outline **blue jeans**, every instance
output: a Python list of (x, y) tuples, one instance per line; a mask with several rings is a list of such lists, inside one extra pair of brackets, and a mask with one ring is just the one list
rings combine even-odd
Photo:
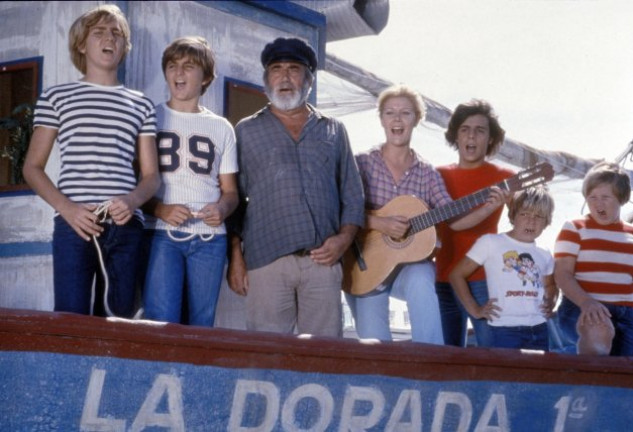
[[(97, 275), (94, 315), (105, 315), (103, 300), (104, 283), (97, 253), (94, 242), (82, 239), (60, 215), (54, 218), (53, 247), (53, 264), (55, 311), (73, 312), (83, 314), (90, 314), (93, 278)], [(110, 309), (114, 315), (129, 318), (134, 312), (136, 274), (143, 229), (141, 221), (133, 217), (124, 227), (108, 223), (103, 224), (104, 232), (96, 239), (101, 249), (109, 283), (107, 301)]]
[(164, 230), (156, 230), (148, 238), (151, 243), (144, 289), (144, 314), (147, 319), (176, 323), (180, 323), (185, 285), (189, 315), (189, 324), (203, 326), (214, 326), (215, 312), (220, 290), (226, 258), (227, 239), (225, 235), (215, 235), (211, 241), (204, 241), (198, 236), (186, 241), (173, 241)]
[[(492, 336), (490, 331), (490, 327), (485, 319), (478, 319), (468, 314), (463, 306), (455, 294), (451, 284), (447, 282), (436, 282), (436, 291), (438, 296), (442, 321), (445, 343), (449, 345), (465, 347), (467, 343), (466, 339), (467, 327), (467, 320), (470, 319), (474, 330), (477, 346), (484, 347), (490, 347), (492, 343)], [(467, 282), (472, 295), (479, 305), (483, 305), (489, 300), (487, 284), (486, 280)]]
[(489, 326), (492, 338), (492, 346), (499, 348), (530, 349), (548, 351), (549, 347), (549, 336), (547, 323), (543, 323), (535, 326)]
[(433, 263), (424, 260), (424, 262), (404, 265), (393, 280), (385, 284), (383, 290), (375, 290), (364, 296), (345, 295), (354, 319), (357, 332), (360, 338), (372, 338), (388, 341), (392, 340), (389, 323), (389, 296), (406, 301), (411, 328), (412, 341), (436, 344), (444, 344), (438, 300), (434, 288), (435, 268)]
[[(610, 355), (615, 356), (633, 356), (633, 307), (616, 305), (607, 303), (603, 303), (611, 313), (611, 320), (615, 330), (615, 334)], [(578, 340), (578, 335), (576, 329), (576, 324), (581, 311), (573, 302), (564, 297), (557, 311), (558, 321), (561, 337), (566, 344), (576, 344)]]
[(579, 337), (576, 328), (576, 324), (580, 313), (580, 309), (575, 304), (565, 297), (564, 295), (556, 313), (556, 322), (562, 346), (560, 349), (563, 352), (576, 353), (576, 347)]

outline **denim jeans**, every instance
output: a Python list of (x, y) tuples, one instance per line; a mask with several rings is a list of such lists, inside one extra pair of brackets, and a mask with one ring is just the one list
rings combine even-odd
[[(93, 280), (96, 274), (97, 278), (94, 313), (98, 315), (104, 315), (103, 295), (104, 283), (97, 252), (93, 241), (87, 241), (81, 238), (60, 215), (54, 218), (53, 247), (53, 266), (55, 305), (55, 311), (73, 312), (83, 314), (90, 314)], [(120, 226), (109, 223), (103, 223), (104, 231), (97, 239), (101, 251), (109, 282), (107, 300), (110, 309), (114, 315), (129, 318), (134, 312), (136, 274), (143, 229), (141, 221), (133, 217), (126, 225)]]
[[(616, 305), (603, 303), (611, 313), (611, 320), (615, 330), (615, 334), (610, 355), (617, 356), (633, 356), (633, 307)], [(576, 329), (576, 324), (581, 311), (573, 302), (564, 297), (557, 311), (559, 328), (561, 336), (565, 343), (575, 345), (578, 340), (578, 335)]]
[[(445, 342), (448, 345), (465, 347), (467, 343), (466, 339), (467, 325), (467, 320), (470, 319), (475, 335), (476, 345), (482, 347), (490, 347), (492, 342), (491, 336), (490, 327), (485, 319), (478, 319), (468, 314), (463, 306), (455, 294), (451, 284), (447, 282), (436, 282), (436, 291), (438, 296)], [(482, 305), (489, 300), (487, 284), (486, 280), (468, 282), (471, 293), (478, 304)]]
[(185, 286), (189, 316), (189, 324), (201, 326), (213, 326), (226, 258), (227, 240), (226, 235), (216, 235), (209, 241), (205, 241), (198, 236), (186, 241), (173, 241), (164, 230), (155, 230), (152, 235), (147, 237), (151, 243), (144, 288), (144, 316), (148, 319), (176, 323), (180, 323)]
[(611, 313), (612, 317), (612, 321), (615, 329), (615, 336), (613, 342), (612, 349), (610, 354), (614, 356), (633, 356), (633, 307), (607, 304), (605, 304)]
[(436, 344), (444, 344), (438, 299), (434, 288), (435, 268), (433, 263), (425, 261), (421, 263), (406, 264), (402, 267), (393, 281), (387, 283), (378, 290), (374, 290), (370, 294), (363, 296), (345, 295), (354, 319), (357, 332), (360, 338), (372, 338), (390, 341), (392, 337), (389, 322), (389, 296), (406, 301), (411, 328), (412, 341)]
[(490, 326), (492, 339), (492, 346), (499, 348), (530, 349), (548, 351), (549, 347), (549, 336), (547, 323), (543, 323), (535, 326)]
[(563, 352), (576, 353), (576, 346), (579, 337), (576, 328), (576, 324), (580, 313), (580, 309), (575, 304), (565, 297), (563, 297), (556, 313), (556, 323), (558, 327), (558, 333), (560, 337), (562, 347), (559, 349)]

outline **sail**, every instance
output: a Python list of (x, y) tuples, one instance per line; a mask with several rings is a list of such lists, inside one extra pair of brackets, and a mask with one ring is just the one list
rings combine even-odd
[[(386, 88), (392, 85), (393, 83), (349, 62), (330, 54), (326, 54), (325, 71), (345, 81), (353, 84), (360, 89), (350, 90), (356, 93), (350, 102), (343, 102), (338, 98), (319, 102), (319, 107), (328, 110), (350, 113), (375, 108), (376, 97)], [(566, 152), (537, 149), (526, 144), (506, 137), (503, 144), (493, 158), (513, 165), (522, 169), (532, 166), (540, 162), (548, 162), (553, 166), (556, 173), (572, 178), (583, 178), (585, 174), (598, 160), (583, 158)], [(426, 114), (425, 121), (436, 125), (442, 128), (446, 128), (452, 112), (449, 108), (421, 94), (423, 100), (426, 106)]]

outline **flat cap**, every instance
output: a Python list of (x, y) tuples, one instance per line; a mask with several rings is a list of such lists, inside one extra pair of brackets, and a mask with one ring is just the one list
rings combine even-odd
[(294, 38), (279, 38), (266, 45), (261, 54), (261, 62), (265, 69), (270, 64), (277, 61), (293, 61), (306, 65), (313, 73), (317, 67), (316, 56), (314, 50), (302, 40)]

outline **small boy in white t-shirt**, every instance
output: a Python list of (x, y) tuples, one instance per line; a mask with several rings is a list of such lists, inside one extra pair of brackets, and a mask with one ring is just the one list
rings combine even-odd
[[(551, 314), (558, 294), (553, 278), (554, 262), (550, 251), (536, 245), (535, 241), (551, 222), (554, 205), (553, 199), (544, 186), (537, 186), (515, 193), (509, 206), (509, 219), (513, 226), (509, 232), (498, 234), (487, 234), (479, 238), (466, 255), (456, 266), (450, 274), (450, 280), (457, 296), (469, 313), (475, 317), (487, 319), (491, 327), (493, 347), (535, 349), (547, 351), (549, 346), (547, 319)], [(468, 288), (467, 277), (482, 265), (485, 269), (490, 301), (482, 306), (478, 305)]]

